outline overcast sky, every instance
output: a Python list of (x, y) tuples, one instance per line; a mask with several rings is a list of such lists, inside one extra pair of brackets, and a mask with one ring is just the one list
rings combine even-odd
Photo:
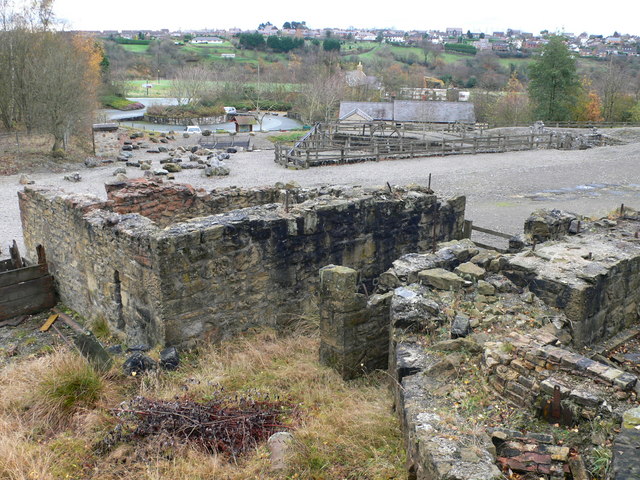
[(389, 28), (426, 30), (459, 27), (476, 32), (505, 31), (509, 28), (535, 33), (543, 29), (560, 32), (612, 35), (615, 30), (621, 33), (640, 34), (640, 0), (621, 0), (609, 3), (592, 0), (573, 1), (569, 0), (536, 0), (527, 2), (511, 0), (459, 0), (455, 2), (428, 2), (424, 0), (387, 1), (377, 0), (363, 1), (327, 0), (319, 1), (289, 0), (184, 0), (180, 1), (158, 0), (55, 0), (54, 7), (57, 17), (66, 21), (70, 30), (119, 30), (168, 28), (174, 30), (229, 28), (255, 29), (260, 23), (269, 21), (280, 28), (285, 21), (305, 21), (310, 28), (334, 27)]

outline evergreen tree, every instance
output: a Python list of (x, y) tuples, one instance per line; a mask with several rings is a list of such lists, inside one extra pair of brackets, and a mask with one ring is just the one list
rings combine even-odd
[(529, 75), (530, 79), (529, 88), (529, 94), (534, 107), (536, 118), (548, 121), (565, 121), (570, 120), (574, 103), (579, 90), (579, 84), (576, 69), (576, 62), (561, 36), (553, 36), (543, 48), (540, 56), (531, 64)]

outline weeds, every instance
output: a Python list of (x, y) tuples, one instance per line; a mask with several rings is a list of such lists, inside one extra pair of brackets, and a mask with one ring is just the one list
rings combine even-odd
[(608, 478), (608, 474), (612, 459), (612, 452), (610, 448), (602, 446), (593, 449), (591, 453), (591, 466), (590, 470), (595, 479), (603, 479)]
[[(0, 477), (12, 480), (78, 478), (112, 480), (124, 478), (149, 479), (173, 478), (242, 480), (287, 478), (310, 479), (406, 479), (401, 435), (397, 420), (391, 409), (391, 399), (383, 375), (372, 375), (346, 384), (335, 371), (318, 364), (318, 338), (312, 333), (315, 319), (309, 319), (305, 335), (293, 334), (283, 338), (268, 330), (246, 335), (217, 346), (205, 346), (184, 355), (180, 370), (167, 373), (157, 372), (137, 377), (125, 377), (114, 368), (106, 377), (97, 377), (78, 354), (58, 350), (42, 357), (19, 360), (0, 369), (0, 459)], [(186, 397), (200, 403), (211, 400), (220, 387), (230, 395), (246, 396), (251, 392), (287, 399), (299, 414), (284, 414), (280, 421), (293, 426), (294, 441), (287, 470), (279, 474), (272, 471), (266, 444), (259, 442), (233, 461), (199, 446), (163, 435), (132, 439), (121, 439), (107, 449), (97, 448), (118, 422), (109, 412), (141, 394), (159, 404)]]

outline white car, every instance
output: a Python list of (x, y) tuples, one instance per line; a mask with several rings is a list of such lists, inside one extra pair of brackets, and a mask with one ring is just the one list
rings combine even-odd
[(189, 134), (200, 134), (202, 133), (200, 127), (198, 126), (187, 126), (185, 131)]

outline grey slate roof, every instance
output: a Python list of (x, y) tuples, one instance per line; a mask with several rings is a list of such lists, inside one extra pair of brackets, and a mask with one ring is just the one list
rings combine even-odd
[(458, 122), (465, 123), (475, 123), (474, 104), (467, 102), (425, 101), (403, 100), (395, 100), (391, 102), (341, 102), (339, 118), (343, 118), (355, 110), (359, 110), (367, 114), (376, 120), (409, 121), (421, 122), (450, 123)]

